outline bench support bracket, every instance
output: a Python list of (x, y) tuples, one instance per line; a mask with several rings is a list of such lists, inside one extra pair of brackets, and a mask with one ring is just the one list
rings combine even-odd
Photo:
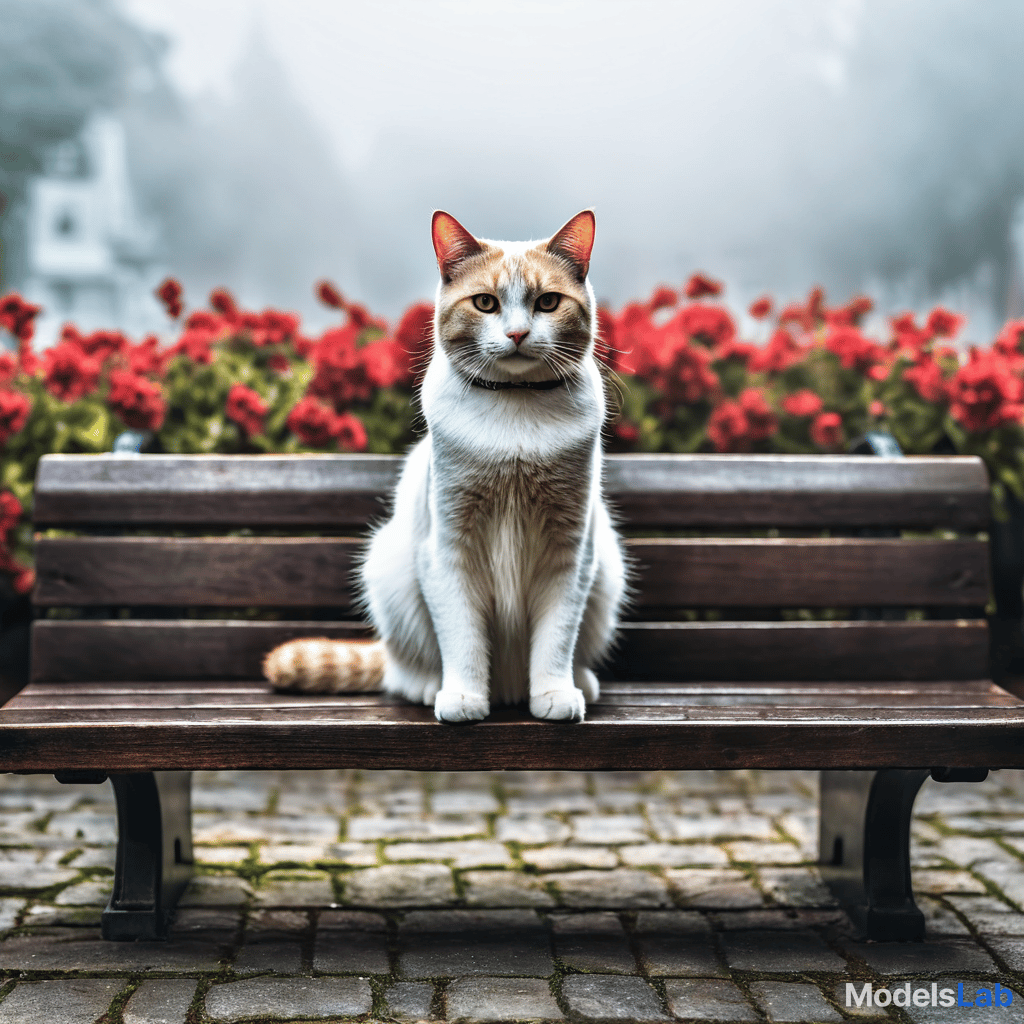
[(879, 941), (912, 941), (924, 938), (924, 917), (913, 898), (910, 864), (910, 829), (913, 804), (920, 787), (929, 776), (929, 770), (888, 769), (876, 771), (822, 771), (820, 795), (820, 858), (822, 874), (830, 889), (867, 939)]
[(191, 823), (191, 771), (110, 774), (117, 802), (118, 839), (113, 893), (102, 917), (103, 939), (122, 941), (164, 939), (175, 906), (194, 871)]

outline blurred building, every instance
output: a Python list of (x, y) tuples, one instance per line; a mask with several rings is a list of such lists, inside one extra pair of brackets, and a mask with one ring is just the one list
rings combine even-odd
[(132, 197), (123, 126), (111, 114), (92, 115), (78, 136), (55, 145), (45, 154), (45, 171), (29, 183), (27, 221), (26, 297), (44, 307), (36, 330), (40, 347), (51, 343), (66, 320), (84, 329), (116, 327), (136, 334), (159, 328), (165, 321), (151, 291), (161, 272), (158, 265), (159, 231), (139, 218)]

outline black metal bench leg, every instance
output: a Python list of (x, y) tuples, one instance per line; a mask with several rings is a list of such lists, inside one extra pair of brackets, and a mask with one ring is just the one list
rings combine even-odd
[(820, 863), (825, 881), (867, 939), (882, 941), (918, 941), (924, 938), (924, 918), (913, 898), (910, 865), (910, 827), (914, 801), (923, 782), (929, 777), (929, 770), (888, 769), (877, 771), (821, 771), (820, 810)]
[(117, 800), (118, 834), (114, 888), (109, 903), (102, 916), (102, 934), (104, 939), (121, 941), (165, 938), (170, 917), (194, 870), (191, 823), (191, 771), (109, 775)]

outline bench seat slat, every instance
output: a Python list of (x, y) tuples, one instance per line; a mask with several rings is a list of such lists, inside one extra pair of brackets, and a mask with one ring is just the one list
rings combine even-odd
[[(940, 621), (681, 622), (625, 623), (612, 662), (599, 673), (601, 678), (700, 680), (888, 680), (973, 679), (988, 675), (988, 634), (985, 620), (948, 620)], [(370, 635), (362, 624), (314, 621), (193, 620), (39, 620), (33, 625), (32, 674), (35, 681), (90, 680), (250, 679), (259, 677), (265, 652), (288, 640), (308, 636), (359, 637)]]
[[(718, 456), (613, 455), (605, 457), (605, 489), (627, 525), (642, 527), (737, 526), (946, 526), (983, 529), (988, 517), (988, 485), (983, 465), (974, 458), (865, 459), (859, 456), (798, 457), (771, 455)], [(321, 455), (299, 456), (47, 456), (40, 460), (34, 518), (38, 525), (144, 524), (283, 526), (362, 528), (366, 522), (384, 515), (401, 464), (398, 456)]]
[[(113, 695), (98, 707), (83, 693), (79, 703), (27, 707), (37, 694), (45, 701), (49, 693), (32, 686), (0, 711), (0, 742), (9, 771), (48, 771), (92, 768), (113, 771), (171, 770), (185, 768), (299, 768), (338, 767), (431, 769), (442, 763), (454, 769), (523, 768), (724, 768), (736, 766), (786, 768), (930, 767), (985, 764), (994, 767), (1024, 767), (1024, 746), (1018, 741), (1024, 724), (1024, 704), (987, 680), (943, 684), (948, 692), (936, 695), (839, 685), (834, 702), (822, 695), (829, 688), (812, 686), (808, 705), (777, 699), (802, 688), (785, 684), (745, 687), (750, 703), (728, 700), (730, 684), (698, 684), (688, 699), (665, 703), (633, 697), (639, 703), (598, 702), (582, 725), (557, 725), (533, 720), (520, 708), (498, 708), (488, 721), (460, 729), (435, 722), (431, 710), (372, 695), (302, 700), (264, 690), (255, 703), (252, 683), (226, 687), (222, 705), (206, 708), (182, 700), (186, 686), (125, 684), (125, 708)], [(201, 699), (206, 692), (196, 683), (191, 693)], [(142, 706), (146, 690), (156, 706)], [(687, 689), (672, 683), (667, 688), (675, 692)], [(962, 700), (949, 699), (949, 686)]]
[[(627, 540), (627, 551), (637, 566), (635, 612), (663, 607), (844, 607), (861, 605), (982, 607), (988, 599), (987, 546), (976, 540), (837, 538), (745, 539), (725, 538)], [(248, 607), (271, 598), (277, 607), (353, 607), (351, 577), (362, 541), (348, 538), (240, 538), (78, 537), (39, 539), (36, 550), (37, 582), (35, 601), (40, 606), (87, 605)]]

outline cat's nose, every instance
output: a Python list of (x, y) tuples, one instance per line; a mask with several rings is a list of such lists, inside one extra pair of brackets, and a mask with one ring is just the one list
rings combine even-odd
[(518, 347), (529, 334), (529, 330), (523, 330), (525, 331), (512, 332), (508, 332), (507, 335), (514, 343)]

